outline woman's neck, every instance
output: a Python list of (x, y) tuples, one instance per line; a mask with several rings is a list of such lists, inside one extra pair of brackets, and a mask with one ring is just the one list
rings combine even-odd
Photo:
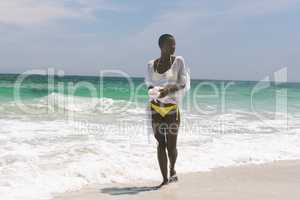
[(165, 60), (170, 60), (170, 59), (172, 55), (168, 54), (161, 53), (161, 60), (167, 61)]

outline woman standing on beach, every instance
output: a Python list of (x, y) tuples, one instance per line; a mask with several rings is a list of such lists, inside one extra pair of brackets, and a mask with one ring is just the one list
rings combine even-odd
[[(174, 56), (175, 50), (175, 38), (169, 34), (163, 34), (159, 39), (159, 45), (161, 52), (160, 58), (152, 60), (148, 63), (148, 69), (145, 78), (145, 82), (147, 86), (150, 99), (151, 122), (154, 135), (158, 143), (157, 152), (158, 160), (162, 176), (163, 176), (163, 181), (160, 186), (162, 186), (178, 180), (175, 169), (175, 165), (177, 157), (177, 138), (180, 120), (179, 104), (184, 94), (190, 87), (190, 79), (188, 71), (185, 65), (183, 57), (179, 56)], [(170, 178), (168, 178), (168, 158), (169, 160)], [(168, 157), (167, 157), (166, 149), (168, 153)]]

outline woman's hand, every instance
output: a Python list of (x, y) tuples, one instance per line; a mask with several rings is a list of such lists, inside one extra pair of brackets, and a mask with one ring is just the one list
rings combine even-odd
[(159, 98), (162, 98), (168, 95), (169, 94), (174, 92), (178, 90), (177, 86), (175, 84), (173, 85), (168, 85), (163, 88), (159, 90), (160, 94)]
[(162, 98), (168, 95), (169, 91), (168, 92), (168, 88), (164, 87), (166, 88), (163, 88), (159, 90), (160, 94), (158, 98)]

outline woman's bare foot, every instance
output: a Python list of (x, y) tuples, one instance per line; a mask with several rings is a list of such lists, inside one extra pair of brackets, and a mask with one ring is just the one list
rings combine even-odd
[(176, 182), (178, 181), (178, 178), (175, 170), (173, 168), (171, 171), (170, 169), (170, 174), (169, 183)]
[(165, 180), (157, 187), (160, 188), (168, 184), (169, 182), (169, 180)]
[(176, 174), (172, 176), (169, 178), (169, 183), (177, 182), (178, 180), (178, 178)]

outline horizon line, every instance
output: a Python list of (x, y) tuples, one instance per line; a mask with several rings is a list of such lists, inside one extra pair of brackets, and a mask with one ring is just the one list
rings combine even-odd
[[(269, 82), (273, 83), (277, 81), (273, 81), (255, 80), (249, 80), (231, 79), (219, 79), (201, 78), (191, 78), (191, 81), (230, 81), (247, 82)], [(63, 77), (71, 77), (69, 76), (78, 77), (97, 77), (99, 76), (92, 75), (88, 75), (70, 74), (67, 74), (62, 76)], [(0, 73), (0, 75), (19, 75), (22, 73)], [(300, 84), (300, 81), (288, 81), (284, 82), (281, 83), (293, 83)], [(138, 79), (142, 79), (145, 77), (137, 76), (130, 76), (131, 78)], [(103, 76), (105, 77), (118, 78), (122, 78), (122, 76)], [(43, 76), (47, 76), (49, 75), (39, 74), (29, 74), (32, 75)], [(55, 74), (54, 76), (59, 76)]]

